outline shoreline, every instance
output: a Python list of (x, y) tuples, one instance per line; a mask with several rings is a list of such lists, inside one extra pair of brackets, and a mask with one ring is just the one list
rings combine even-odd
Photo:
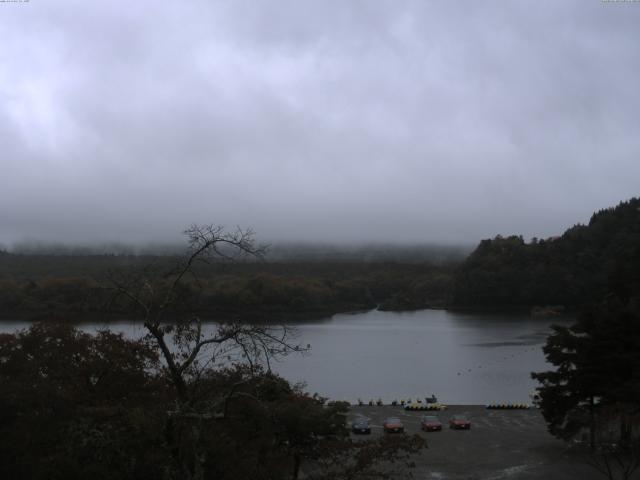
[[(567, 307), (561, 312), (535, 313), (535, 309), (547, 307), (504, 306), (486, 307), (464, 306), (434, 306), (396, 310), (383, 309), (378, 306), (374, 308), (328, 309), (301, 311), (260, 311), (244, 312), (236, 310), (220, 310), (212, 312), (199, 312), (195, 314), (184, 314), (192, 317), (197, 316), (205, 323), (229, 323), (235, 321), (242, 323), (292, 324), (327, 319), (340, 314), (349, 315), (377, 311), (403, 314), (428, 310), (441, 311), (464, 314), (494, 315), (527, 314), (532, 318), (550, 319), (572, 317), (578, 312), (577, 308)], [(125, 321), (133, 322), (142, 321), (134, 315), (123, 312), (112, 313), (98, 312), (71, 312), (64, 314), (48, 312), (29, 313), (18, 311), (0, 313), (0, 323), (16, 321), (28, 322), (51, 321), (78, 324), (95, 322), (114, 323)], [(179, 314), (167, 315), (167, 320), (182, 318)]]

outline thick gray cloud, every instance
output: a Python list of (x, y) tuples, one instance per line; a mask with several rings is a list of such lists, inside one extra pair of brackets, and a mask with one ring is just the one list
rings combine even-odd
[(33, 0), (27, 3), (0, 3), (0, 243), (27, 239), (74, 242), (173, 241), (190, 222), (251, 226), (266, 240), (449, 242), (471, 243), (497, 233), (550, 236), (577, 222), (586, 222), (591, 212), (640, 193), (640, 3), (588, 1), (485, 2), (372, 1), (119, 1), (101, 2)]

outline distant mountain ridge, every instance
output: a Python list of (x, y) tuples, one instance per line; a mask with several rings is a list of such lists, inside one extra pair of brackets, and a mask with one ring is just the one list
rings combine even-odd
[(572, 307), (600, 299), (610, 292), (628, 298), (640, 293), (640, 199), (635, 197), (616, 206), (593, 213), (588, 225), (576, 225), (566, 230), (562, 236), (543, 240), (533, 239), (528, 243), (520, 236), (497, 237), (482, 241), (458, 269), (455, 277), (451, 304), (459, 306), (514, 306), (561, 305)]

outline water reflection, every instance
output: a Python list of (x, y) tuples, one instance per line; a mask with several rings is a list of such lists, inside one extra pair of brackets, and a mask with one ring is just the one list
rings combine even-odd
[[(570, 324), (570, 318), (541, 319), (519, 314), (458, 313), (441, 310), (423, 310), (414, 312), (385, 312), (375, 311), (336, 315), (330, 318), (296, 323), (297, 340), (301, 345), (311, 344), (312, 349), (309, 355), (294, 354), (272, 363), (272, 367), (290, 381), (306, 381), (309, 390), (332, 398), (354, 401), (358, 398), (365, 400), (381, 398), (387, 402), (397, 399), (423, 397), (434, 394), (447, 403), (484, 404), (494, 402), (527, 402), (529, 392), (537, 385), (530, 378), (530, 372), (548, 369), (541, 349), (551, 323)], [(145, 334), (144, 326), (128, 321), (83, 324), (81, 329), (91, 332), (106, 328), (138, 339)], [(28, 322), (5, 322), (0, 325), (0, 331), (12, 331), (29, 326)]]
[[(547, 368), (541, 349), (549, 329), (550, 320), (533, 318), (520, 314), (501, 315), (460, 313), (436, 310), (401, 313), (372, 311), (356, 315), (336, 315), (328, 322), (298, 326), (303, 342), (312, 344), (312, 354), (305, 358), (289, 358), (279, 364), (277, 370), (291, 380), (307, 380), (310, 390), (353, 401), (358, 397), (364, 400), (381, 398), (386, 401), (417, 396), (423, 397), (434, 393), (446, 402), (481, 404), (500, 401), (525, 402), (536, 383), (530, 379), (530, 372)], [(554, 319), (553, 323), (567, 323), (570, 319)]]

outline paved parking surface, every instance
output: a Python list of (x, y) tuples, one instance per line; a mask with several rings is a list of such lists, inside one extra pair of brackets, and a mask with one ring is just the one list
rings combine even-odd
[[(488, 410), (483, 406), (452, 406), (441, 412), (406, 411), (399, 407), (353, 406), (349, 415), (349, 421), (362, 416), (371, 421), (372, 436), (383, 435), (382, 426), (384, 419), (390, 416), (397, 416), (404, 422), (406, 434), (418, 434), (427, 438), (428, 448), (416, 458), (415, 478), (430, 479), (485, 479), (489, 480), (510, 479), (535, 479), (554, 480), (579, 478), (585, 480), (602, 478), (597, 472), (584, 463), (584, 459), (575, 454), (568, 452), (564, 443), (554, 438), (547, 432), (544, 420), (538, 410)], [(423, 432), (420, 428), (420, 418), (424, 415), (438, 415), (444, 427), (441, 432)], [(472, 422), (471, 430), (452, 430), (448, 428), (448, 421), (452, 414), (466, 414)]]

